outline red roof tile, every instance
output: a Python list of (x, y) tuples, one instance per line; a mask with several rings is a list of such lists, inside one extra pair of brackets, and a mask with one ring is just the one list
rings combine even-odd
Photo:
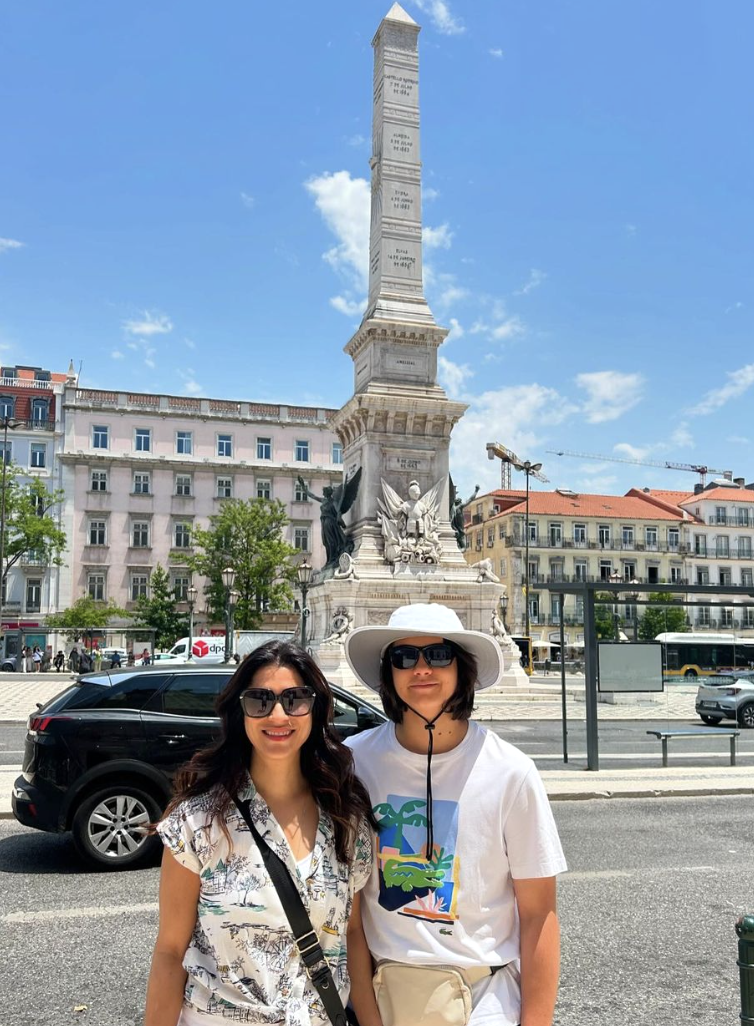
[[(636, 495), (619, 496), (609, 495), (587, 494), (564, 495), (559, 492), (531, 491), (529, 498), (529, 514), (614, 519), (683, 520), (683, 513), (680, 509), (674, 512), (671, 508), (658, 505)], [(525, 500), (497, 515), (504, 516), (514, 511), (520, 513), (525, 511)]]
[(754, 490), (742, 488), (721, 486), (721, 487), (713, 488), (688, 497), (684, 502), (684, 506), (693, 500), (697, 501), (706, 500), (722, 500), (734, 502), (739, 502), (754, 503)]

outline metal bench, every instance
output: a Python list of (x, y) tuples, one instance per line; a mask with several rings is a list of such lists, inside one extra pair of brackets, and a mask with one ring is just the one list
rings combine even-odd
[(740, 733), (740, 729), (712, 727), (710, 728), (701, 727), (697, 728), (659, 730), (648, 730), (647, 733), (660, 739), (662, 743), (662, 767), (668, 767), (668, 739), (676, 737), (723, 736), (730, 738), (730, 760), (731, 766), (736, 766), (736, 740)]

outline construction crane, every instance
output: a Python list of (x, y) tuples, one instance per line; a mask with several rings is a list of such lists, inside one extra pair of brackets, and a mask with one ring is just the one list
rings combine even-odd
[(511, 466), (526, 473), (528, 486), (528, 477), (531, 476), (544, 483), (548, 483), (549, 479), (540, 472), (541, 464), (533, 463), (522, 460), (511, 450), (499, 443), (488, 443), (486, 447), (489, 460), (497, 456), (501, 461), (501, 489), (511, 490)]
[(668, 461), (660, 461), (644, 460), (564, 450), (547, 450), (548, 453), (555, 455), (597, 460), (656, 467), (660, 468), (693, 472), (699, 474), (702, 487), (706, 484), (706, 474), (718, 474), (729, 480), (732, 480), (732, 470), (722, 470), (704, 465), (683, 463)]

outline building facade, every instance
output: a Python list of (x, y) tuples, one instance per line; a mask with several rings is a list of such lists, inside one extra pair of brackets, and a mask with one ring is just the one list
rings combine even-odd
[(297, 484), (300, 474), (314, 493), (321, 494), (323, 486), (340, 482), (342, 475), (342, 449), (329, 423), (334, 412), (330, 409), (79, 388), (71, 384), (63, 398), (65, 436), (62, 454), (62, 482), (66, 495), (62, 521), (70, 543), (61, 583), (60, 608), (64, 608), (83, 595), (129, 608), (147, 591), (151, 573), (158, 564), (168, 570), (178, 599), (183, 601), (192, 582), (202, 596), (203, 580), (193, 579), (181, 558), (190, 552), (192, 528), (205, 527), (228, 499), (272, 498), (284, 502), (290, 521), (286, 537), (316, 568), (325, 562), (319, 523), (319, 506)]

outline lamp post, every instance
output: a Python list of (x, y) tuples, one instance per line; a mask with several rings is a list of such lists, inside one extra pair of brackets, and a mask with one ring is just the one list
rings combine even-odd
[[(620, 642), (619, 620), (617, 596), (613, 606), (614, 641)], [(610, 584), (620, 584), (623, 579), (619, 571), (616, 569), (610, 574), (609, 578)]]
[(307, 596), (311, 579), (312, 569), (311, 565), (304, 559), (297, 567), (297, 573), (299, 586), (301, 591), (302, 599), (300, 639), (301, 648), (306, 650), (307, 638), (307, 621), (309, 613), (307, 605)]
[(20, 423), (5, 413), (0, 420), (3, 430), (2, 471), (2, 494), (0, 500), (0, 637), (2, 654), (5, 655), (4, 642), (4, 632), (2, 628), (2, 612), (4, 601), (5, 573), (4, 563), (5, 553), (6, 484), (8, 459), (7, 454), (7, 439), (9, 430), (14, 430)]
[(234, 618), (235, 610), (238, 604), (240, 597), (239, 591), (234, 588), (229, 591), (228, 618), (228, 631), (231, 642), (231, 660), (236, 656), (234, 642)]
[(192, 583), (187, 591), (187, 600), (189, 611), (189, 631), (188, 642), (187, 661), (192, 661), (193, 631), (194, 633), (194, 610), (198, 592), (197, 588)]
[(234, 607), (232, 603), (231, 596), (236, 574), (235, 569), (231, 566), (227, 566), (221, 573), (223, 585), (225, 589), (226, 621), (226, 629), (224, 659), (225, 663), (229, 663), (231, 658), (232, 632), (232, 615)]
[(506, 591), (500, 598), (500, 604), (502, 616), (503, 626), (508, 633), (508, 631), (506, 619), (506, 615), (508, 606), (508, 596)]

